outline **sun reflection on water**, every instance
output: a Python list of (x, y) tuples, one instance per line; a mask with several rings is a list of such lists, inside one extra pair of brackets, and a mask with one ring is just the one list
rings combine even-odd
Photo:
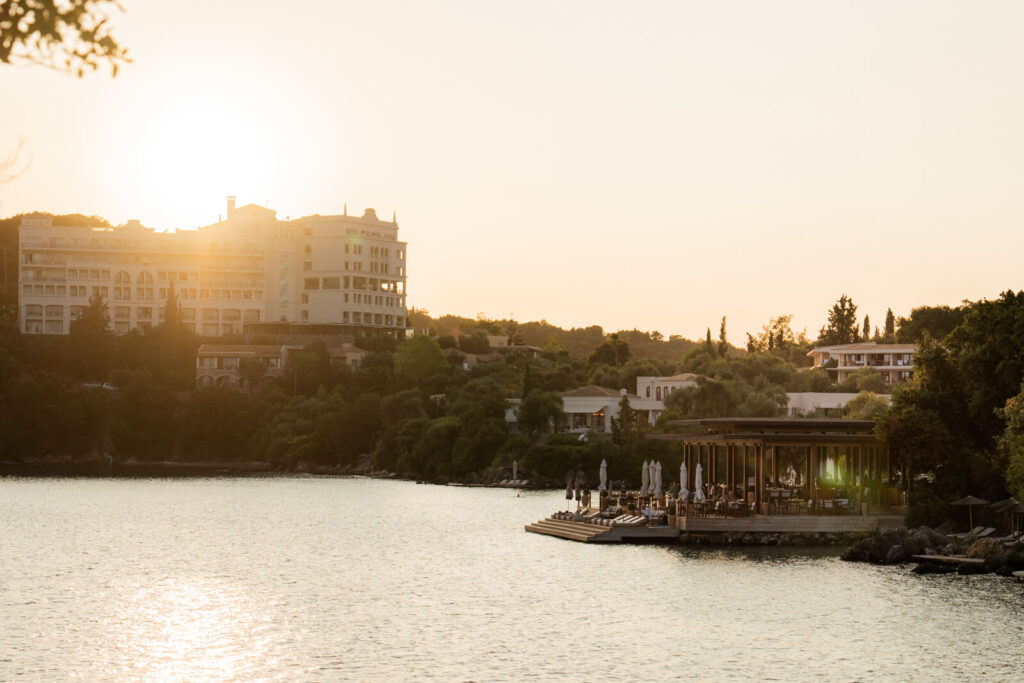
[(124, 585), (121, 592), (125, 597), (119, 612), (109, 625), (111, 641), (117, 645), (107, 651), (115, 654), (119, 661), (108, 663), (108, 670), (118, 671), (123, 677), (165, 681), (220, 680), (235, 679), (252, 671), (251, 653), (259, 651), (260, 632), (267, 629), (258, 611), (243, 589), (234, 584), (213, 578), (188, 576), (163, 578), (150, 585)]

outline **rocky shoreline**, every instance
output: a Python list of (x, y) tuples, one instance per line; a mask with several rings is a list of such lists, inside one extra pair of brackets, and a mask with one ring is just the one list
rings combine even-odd
[(912, 530), (902, 528), (870, 536), (861, 540), (846, 550), (840, 558), (846, 561), (886, 565), (917, 563), (913, 571), (919, 574), (954, 573), (963, 575), (992, 573), (1002, 576), (1010, 576), (1016, 571), (1024, 570), (1024, 541), (1018, 540), (1011, 545), (994, 538), (976, 538), (970, 535), (959, 536), (947, 535), (925, 526)]

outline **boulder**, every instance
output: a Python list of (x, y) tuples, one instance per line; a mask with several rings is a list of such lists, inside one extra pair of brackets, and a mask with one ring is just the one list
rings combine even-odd
[(945, 564), (930, 562), (925, 562), (912, 569), (913, 573), (922, 575), (927, 574), (942, 574), (955, 573), (957, 569), (955, 565)]
[(964, 575), (985, 574), (987, 571), (984, 564), (963, 564), (958, 566), (957, 570), (957, 574)]
[(989, 538), (984, 538), (976, 540), (968, 549), (966, 553), (967, 557), (986, 559), (998, 556), (1004, 554), (1004, 548), (1000, 542)]
[(901, 545), (893, 545), (888, 550), (885, 559), (885, 564), (898, 564), (907, 561), (911, 554), (905, 546)]

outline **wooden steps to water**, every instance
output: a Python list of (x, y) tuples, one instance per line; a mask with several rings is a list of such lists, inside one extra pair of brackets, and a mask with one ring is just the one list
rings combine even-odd
[(679, 536), (680, 530), (668, 527), (609, 527), (588, 523), (548, 518), (525, 526), (525, 531), (534, 533), (588, 543), (656, 542), (674, 542)]

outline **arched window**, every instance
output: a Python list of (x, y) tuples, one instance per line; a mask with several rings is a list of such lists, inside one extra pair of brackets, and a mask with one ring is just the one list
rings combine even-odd
[(660, 386), (656, 388), (656, 398), (657, 400), (661, 400), (662, 396), (662, 391)]
[(128, 273), (123, 270), (119, 270), (115, 275), (114, 280), (115, 284), (131, 284), (131, 279)]
[(646, 398), (650, 398), (651, 393), (650, 386), (647, 386), (645, 392), (645, 396)]

